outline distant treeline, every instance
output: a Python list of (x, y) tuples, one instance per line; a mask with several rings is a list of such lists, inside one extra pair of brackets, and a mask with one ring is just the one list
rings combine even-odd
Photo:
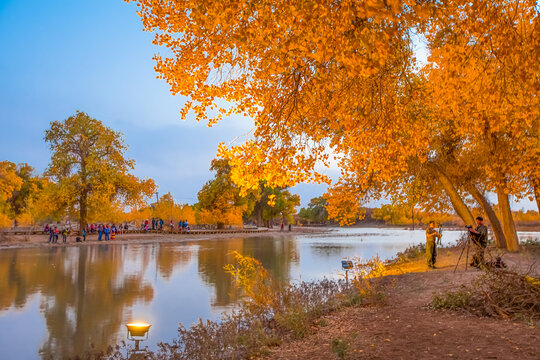
[[(356, 225), (363, 224), (382, 224), (389, 225), (410, 226), (413, 224), (424, 225), (432, 220), (440, 224), (459, 226), (464, 224), (458, 215), (450, 213), (441, 213), (420, 211), (411, 206), (401, 205), (384, 204), (380, 207), (374, 208), (363, 208), (363, 213), (360, 219), (356, 221)], [(326, 210), (327, 202), (323, 196), (312, 199), (306, 208), (301, 208), (296, 219), (304, 225), (313, 224), (337, 224), (336, 222), (329, 220), (328, 213)], [(531, 210), (525, 211), (521, 210), (512, 212), (515, 222), (519, 225), (540, 225), (540, 215), (538, 211)], [(478, 208), (473, 208), (472, 210), (475, 216), (482, 215), (482, 209)], [(493, 209), (498, 213), (498, 207), (494, 204)]]

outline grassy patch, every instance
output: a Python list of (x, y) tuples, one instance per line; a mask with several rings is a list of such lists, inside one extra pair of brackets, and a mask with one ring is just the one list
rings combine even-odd
[(331, 346), (332, 352), (336, 354), (338, 359), (345, 359), (346, 354), (348, 349), (349, 349), (349, 344), (347, 340), (342, 338), (333, 338)]
[(472, 304), (473, 298), (473, 293), (464, 286), (460, 289), (461, 290), (439, 294), (433, 296), (431, 305), (434, 309), (441, 310), (446, 309), (453, 310), (457, 310), (464, 309), (468, 307)]

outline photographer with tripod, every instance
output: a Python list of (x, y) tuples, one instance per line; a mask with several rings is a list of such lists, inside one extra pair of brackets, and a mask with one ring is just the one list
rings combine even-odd
[(435, 222), (430, 220), (429, 226), (426, 230), (426, 254), (427, 264), (430, 269), (436, 268), (435, 265), (437, 253), (436, 244), (437, 240), (441, 238), (440, 229), (439, 232), (435, 229)]
[(472, 261), (470, 265), (475, 267), (480, 268), (485, 265), (484, 254), (485, 250), (487, 246), (488, 235), (488, 231), (487, 227), (483, 223), (483, 219), (480, 215), (476, 219), (477, 226), (473, 230), (472, 226), (469, 226), (468, 229), (472, 242), (475, 246), (475, 252), (473, 256)]

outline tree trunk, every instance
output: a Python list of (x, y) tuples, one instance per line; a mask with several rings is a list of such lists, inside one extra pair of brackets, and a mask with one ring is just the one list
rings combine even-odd
[(474, 218), (471, 212), (467, 206), (464, 202), (454, 186), (448, 178), (443, 172), (436, 168), (434, 168), (435, 174), (440, 184), (443, 188), (449, 197), (453, 207), (457, 214), (461, 218), (465, 225), (472, 225), (475, 223)]
[(262, 207), (258, 206), (256, 208), (256, 221), (257, 227), (262, 227), (263, 223), (262, 216)]
[(537, 204), (537, 208), (540, 213), (540, 182), (533, 182), (533, 187), (535, 199)]
[(469, 192), (482, 208), (486, 214), (488, 218), (495, 236), (495, 241), (497, 248), (507, 248), (506, 240), (502, 226), (496, 214), (491, 205), (487, 200), (483, 194), (472, 184), (469, 188)]
[(501, 212), (502, 222), (502, 226), (506, 240), (507, 244), (507, 249), (510, 251), (519, 251), (519, 242), (515, 225), (511, 211), (508, 194), (504, 190), (501, 186), (496, 188), (497, 192), (498, 204)]
[(81, 158), (81, 163), (80, 176), (82, 180), (83, 187), (82, 187), (80, 195), (80, 199), (79, 230), (79, 235), (83, 236), (82, 235), (82, 230), (86, 228), (87, 213), (88, 209), (87, 210), (88, 195), (90, 188), (87, 180), (86, 161), (86, 157), (82, 154), (80, 154)]
[(80, 199), (79, 224), (79, 234), (82, 235), (82, 230), (86, 228), (87, 210), (87, 194), (88, 193), (84, 192), (81, 195)]

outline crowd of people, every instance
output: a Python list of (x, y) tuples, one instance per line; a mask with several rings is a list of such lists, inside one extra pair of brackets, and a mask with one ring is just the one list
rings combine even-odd
[[(93, 234), (97, 233), (98, 237), (98, 241), (105, 241), (114, 240), (117, 235), (128, 229), (128, 224), (123, 224), (119, 225), (113, 224), (112, 225), (106, 224), (87, 224), (86, 228), (82, 228), (81, 235), (76, 237), (76, 242), (81, 242), (86, 241), (86, 236), (89, 234)], [(67, 238), (71, 231), (67, 224), (60, 231), (57, 226), (50, 226), (47, 223), (44, 228), (44, 233), (49, 235), (48, 243), (57, 243), (58, 241), (59, 235), (62, 235), (62, 242), (67, 243)]]
[[(87, 224), (86, 228), (82, 229), (80, 236), (75, 237), (77, 242), (81, 242), (86, 241), (86, 236), (90, 234), (97, 234), (98, 238), (98, 241), (105, 241), (114, 240), (118, 234), (120, 234), (128, 230), (128, 223), (123, 223), (118, 225), (100, 224), (92, 223), (94, 224)], [(49, 236), (48, 243), (58, 243), (59, 236), (62, 235), (62, 242), (66, 244), (68, 235), (72, 232), (67, 223), (60, 231), (59, 226), (46, 224), (43, 231)], [(147, 232), (150, 230), (164, 231), (164, 223), (163, 219), (152, 218), (151, 222), (147, 219), (141, 222), (141, 230)], [(190, 230), (190, 226), (188, 220), (180, 220), (176, 227), (173, 221), (171, 219), (169, 226), (171, 232), (175, 231), (184, 232), (189, 234)]]
[(67, 227), (65, 227), (60, 231), (57, 226), (49, 226), (47, 223), (44, 228), (44, 232), (49, 235), (48, 243), (57, 243), (60, 233), (62, 236), (62, 242), (66, 244), (68, 233), (69, 235), (69, 231)]
[[(147, 232), (150, 230), (156, 230), (163, 231), (164, 225), (164, 219), (152, 218), (151, 222), (147, 219), (141, 223), (141, 229)], [(180, 232), (184, 232), (188, 233), (190, 232), (190, 228), (188, 220), (182, 220), (178, 221), (177, 227), (176, 229), (175, 225), (172, 219), (169, 224), (170, 231), (172, 232), (176, 230)]]

